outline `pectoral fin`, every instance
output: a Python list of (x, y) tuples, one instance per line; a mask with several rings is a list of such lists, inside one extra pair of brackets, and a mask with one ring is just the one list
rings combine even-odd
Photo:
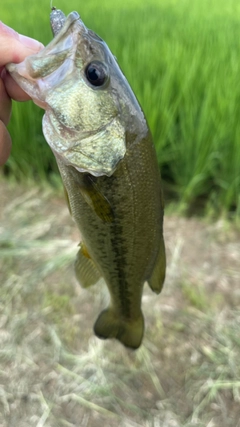
[(66, 189), (64, 185), (63, 186), (64, 194), (65, 198), (69, 211), (70, 215), (72, 215), (72, 213), (70, 203), (68, 194)]
[(84, 199), (87, 203), (101, 219), (105, 222), (112, 222), (114, 218), (113, 210), (109, 202), (105, 196), (100, 191), (96, 182), (94, 182), (94, 178), (87, 174), (84, 181), (84, 185), (81, 185), (80, 188), (81, 193)]
[(98, 270), (94, 263), (90, 257), (84, 243), (80, 243), (80, 247), (75, 263), (75, 271), (76, 277), (80, 284), (83, 288), (87, 288), (96, 283), (101, 277), (101, 275)]
[(166, 262), (165, 247), (163, 238), (162, 236), (159, 251), (155, 266), (151, 276), (148, 280), (148, 283), (153, 292), (157, 293), (158, 294), (161, 292), (163, 285), (165, 277), (166, 266)]

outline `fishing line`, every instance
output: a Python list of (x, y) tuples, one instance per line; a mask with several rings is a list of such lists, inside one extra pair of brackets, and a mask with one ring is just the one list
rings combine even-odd
[(53, 0), (50, 0), (50, 6), (51, 10), (55, 10), (57, 8), (53, 6)]

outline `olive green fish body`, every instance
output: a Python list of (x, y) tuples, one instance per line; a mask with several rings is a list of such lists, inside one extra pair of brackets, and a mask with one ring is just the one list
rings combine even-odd
[[(138, 347), (141, 341), (143, 333), (143, 320), (141, 310), (141, 300), (144, 281), (149, 279), (158, 260), (159, 251), (163, 249), (162, 230), (163, 210), (161, 194), (160, 175), (158, 169), (155, 150), (152, 143), (149, 133), (146, 138), (136, 142), (130, 134), (126, 155), (112, 176), (94, 177), (79, 173), (74, 169), (58, 162), (63, 181), (68, 194), (71, 212), (79, 228), (88, 253), (99, 271), (99, 277), (103, 277), (108, 287), (111, 296), (110, 317), (105, 314), (107, 325), (96, 322), (95, 329), (96, 334), (103, 337), (116, 336), (128, 346)], [(100, 195), (100, 202), (93, 206), (86, 198), (85, 194), (92, 191), (96, 191), (96, 196)], [(163, 278), (159, 277), (159, 292), (162, 285)], [(132, 333), (131, 324), (135, 325)], [(140, 322), (139, 328), (135, 327)], [(102, 197), (104, 202), (100, 203)], [(130, 329), (129, 335), (126, 331)]]
[(8, 68), (13, 77), (33, 99), (36, 104), (44, 108), (43, 131), (46, 139), (53, 151), (57, 161), (66, 192), (70, 211), (81, 233), (82, 240), (75, 264), (76, 276), (83, 287), (91, 286), (103, 277), (110, 292), (110, 306), (99, 315), (94, 327), (96, 335), (103, 338), (115, 337), (128, 347), (137, 348), (142, 342), (144, 323), (141, 307), (141, 301), (144, 282), (148, 282), (152, 290), (157, 293), (161, 291), (165, 274), (165, 253), (163, 237), (163, 204), (160, 173), (158, 168), (156, 154), (150, 133), (143, 113), (130, 87), (107, 46), (96, 34), (86, 28), (76, 12), (72, 12), (65, 20), (61, 11), (53, 10), (51, 21), (55, 36), (51, 43), (38, 54), (27, 58), (20, 64), (9, 64)]

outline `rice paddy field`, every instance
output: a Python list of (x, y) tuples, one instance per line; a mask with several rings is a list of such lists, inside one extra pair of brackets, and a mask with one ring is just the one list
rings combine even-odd
[[(94, 336), (92, 329), (95, 319), (108, 302), (108, 294), (103, 282), (87, 290), (81, 288), (74, 277), (73, 264), (81, 237), (68, 212), (54, 158), (43, 137), (41, 127), (43, 111), (31, 103), (14, 103), (9, 129), (13, 142), (12, 156), (0, 172), (0, 427), (240, 427), (240, 267), (240, 138), (239, 134), (240, 92), (239, 73), (240, 31), (240, 3), (236, 0), (148, 0), (123, 0), (117, 2), (89, 0), (85, 2), (59, 0), (53, 5), (67, 13), (77, 9), (87, 26), (99, 34), (110, 46), (143, 107), (153, 134), (163, 179), (166, 207), (164, 230), (168, 264), (166, 282), (162, 292), (158, 297), (145, 287), (142, 302), (146, 328), (142, 346), (136, 351), (128, 350), (115, 340), (101, 341)], [(49, 23), (49, 1), (33, 2), (29, 0), (0, 0), (0, 19), (17, 31), (40, 40), (46, 45), (52, 38)]]

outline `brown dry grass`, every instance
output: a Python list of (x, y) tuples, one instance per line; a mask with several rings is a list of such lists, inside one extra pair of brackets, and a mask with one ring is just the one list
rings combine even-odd
[(64, 200), (49, 189), (42, 190), (36, 187), (24, 188), (1, 180), (0, 185), (0, 279), (1, 283), (0, 306), (0, 427), (35, 427), (111, 426), (178, 427), (182, 426), (239, 427), (240, 403), (240, 286), (240, 232), (221, 220), (216, 223), (165, 215), (165, 235), (168, 257), (168, 272), (164, 291), (157, 298), (146, 286), (143, 299), (143, 307), (146, 323), (145, 339), (141, 348), (135, 352), (127, 350), (115, 341), (101, 341), (93, 336), (92, 325), (99, 312), (108, 299), (107, 292), (101, 283), (87, 291), (80, 288), (73, 275), (73, 262), (79, 238), (78, 232), (68, 213)]

